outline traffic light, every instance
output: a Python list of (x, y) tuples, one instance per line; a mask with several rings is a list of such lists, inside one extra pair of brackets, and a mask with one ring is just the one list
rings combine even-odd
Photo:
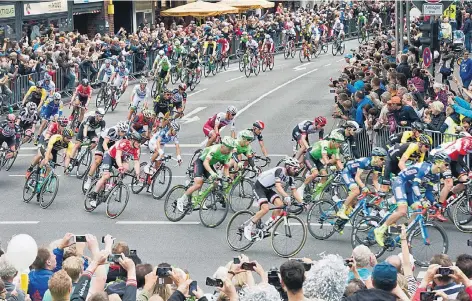
[(421, 31), (422, 35), (419, 39), (423, 49), (426, 47), (432, 47), (432, 25), (429, 23), (425, 23), (419, 26), (419, 30)]
[(440, 29), (440, 24), (437, 20), (432, 23), (432, 37), (431, 35), (432, 41), (432, 49), (439, 51), (440, 51), (439, 33)]

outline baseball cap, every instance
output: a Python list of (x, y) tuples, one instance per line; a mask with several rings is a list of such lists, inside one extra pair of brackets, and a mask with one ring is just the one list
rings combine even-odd
[(396, 284), (397, 280), (397, 271), (395, 267), (389, 263), (385, 262), (384, 262), (377, 264), (374, 268), (372, 272), (372, 278), (375, 283), (382, 286), (393, 286)]
[(400, 97), (396, 96), (394, 96), (386, 103), (391, 104), (401, 104), (401, 100)]

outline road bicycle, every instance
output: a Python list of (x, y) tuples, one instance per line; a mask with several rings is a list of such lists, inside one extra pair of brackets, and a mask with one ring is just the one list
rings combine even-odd
[(262, 71), (264, 72), (268, 69), (267, 68), (270, 70), (273, 70), (275, 62), (274, 53), (264, 52), (262, 56), (262, 64), (261, 62), (262, 67)]
[(88, 139), (84, 139), (84, 140), (81, 144), (78, 152), (76, 158), (71, 158), (70, 164), (67, 171), (72, 172), (76, 167), (76, 177), (81, 180), (88, 172), (90, 168), (93, 158), (92, 150), (92, 146), (95, 146), (96, 141), (92, 141)]
[[(55, 167), (63, 165), (50, 161), (48, 165), (41, 168), (37, 167), (27, 178), (23, 188), (23, 199), (25, 203), (29, 203), (36, 194), (37, 200), (41, 208), (44, 209), (48, 208), (54, 201), (58, 191), (59, 185), (59, 180), (55, 172)], [(51, 198), (48, 200), (46, 199)]]
[[(294, 43), (295, 38), (294, 35), (290, 34), (287, 34), (287, 40), (284, 46), (284, 58), (286, 59), (290, 57), (293, 59), (296, 53), (295, 41)], [(286, 32), (284, 29), (283, 31), (284, 35)]]
[(302, 64), (306, 59), (308, 62), (311, 61), (311, 49), (312, 45), (307, 43), (305, 40), (302, 45), (302, 47), (299, 53), (299, 59)]
[(248, 66), (249, 61), (249, 57), (248, 50), (246, 50), (241, 56), (241, 51), (243, 50), (238, 50), (239, 56), (239, 61), (238, 63), (239, 67), (239, 71), (241, 72), (245, 71), (247, 64)]
[(97, 95), (96, 100), (96, 107), (98, 108), (103, 104), (104, 107), (106, 107), (111, 95), (111, 84), (108, 82), (101, 82), (101, 87)]
[(205, 55), (203, 59), (204, 72), (203, 72), (205, 77), (208, 77), (210, 74), (211, 73), (214, 75), (216, 75), (218, 67), (217, 66), (216, 58), (213, 56)]
[(200, 66), (199, 66), (195, 69), (193, 69), (185, 68), (183, 72), (182, 81), (184, 83), (189, 87), (192, 92), (200, 82), (201, 80), (201, 75), (202, 71)]
[(228, 54), (230, 50), (229, 50), (224, 54), (220, 54), (219, 52), (217, 59), (217, 65), (219, 70), (225, 69), (223, 70), (227, 71), (225, 70), (229, 69), (230, 61)]
[(290, 206), (286, 206), (270, 208), (270, 210), (281, 210), (280, 214), (277, 220), (265, 227), (260, 219), (255, 226), (255, 232), (252, 240), (247, 240), (244, 236), (244, 227), (248, 224), (255, 214), (247, 210), (236, 212), (227, 224), (226, 235), (227, 242), (231, 249), (238, 252), (246, 251), (256, 242), (271, 236), (271, 244), (274, 251), (278, 256), (286, 258), (294, 256), (300, 252), (306, 242), (307, 234), (307, 228), (304, 222), (297, 215), (303, 212), (305, 204), (297, 204), (295, 203)]
[(342, 233), (347, 223), (350, 222), (351, 226), (355, 226), (359, 221), (361, 219), (366, 216), (377, 216), (377, 214), (383, 216), (388, 212), (380, 206), (382, 203), (383, 199), (376, 194), (370, 193), (362, 193), (357, 199), (357, 206), (350, 212), (348, 220), (343, 220), (336, 215), (344, 204), (344, 200), (334, 197), (331, 199), (322, 199), (313, 203), (313, 204), (308, 211), (307, 218), (307, 223), (309, 232), (314, 238), (322, 240), (330, 238), (335, 232)]
[[(338, 199), (344, 199), (348, 196), (348, 192), (344, 184), (341, 179), (341, 172), (328, 169), (328, 174), (325, 176), (320, 175), (313, 180), (309, 185), (306, 185), (304, 192), (304, 201), (308, 203), (316, 202), (322, 199), (330, 199), (334, 197)], [(303, 182), (305, 178), (301, 177), (296, 177), (295, 179), (296, 183)], [(326, 180), (323, 184), (321, 181), (322, 178), (326, 178)]]
[[(126, 207), (129, 200), (130, 193), (128, 185), (123, 182), (125, 176), (130, 176), (134, 178), (134, 176), (128, 173), (121, 173), (115, 176), (115, 171), (113, 168), (111, 177), (107, 181), (102, 189), (98, 193), (96, 197), (97, 204), (96, 208), (90, 205), (91, 198), (90, 197), (91, 192), (95, 191), (95, 187), (100, 178), (99, 177), (92, 182), (85, 196), (84, 205), (85, 211), (90, 212), (94, 211), (100, 203), (106, 203), (106, 214), (108, 218), (113, 219), (117, 218), (122, 214)], [(117, 208), (115, 211), (115, 205)]]
[(113, 111), (115, 110), (118, 104), (118, 101), (122, 94), (121, 91), (121, 89), (115, 86), (111, 86), (111, 94), (108, 101), (105, 102), (105, 112), (106, 114), (111, 107), (112, 112)]
[(459, 193), (454, 199), (448, 201), (446, 208), (446, 211), (456, 227), (460, 231), (466, 233), (472, 233), (472, 225), (469, 224), (472, 222), (472, 187), (470, 179), (468, 182), (463, 184), (466, 186), (464, 190)]
[[(78, 131), (80, 124), (79, 118), (80, 116), (81, 109), (83, 109), (87, 110), (87, 108), (85, 106), (79, 105), (74, 107), (72, 111), (72, 116), (71, 120), (70, 125), (69, 127), (76, 132)], [(70, 106), (69, 107), (70, 109)]]
[(7, 154), (12, 152), (9, 148), (6, 148), (2, 146), (0, 146), (0, 171), (4, 166), (5, 168), (5, 170), (8, 171), (10, 170), (17, 157), (18, 153), (18, 147), (17, 145), (17, 150), (13, 152), (13, 155), (13, 156), (7, 159)]
[(245, 65), (245, 67), (244, 72), (246, 77), (250, 77), (250, 76), (253, 72), (256, 76), (260, 73), (261, 67), (261, 63), (259, 59), (256, 55), (252, 54), (251, 55), (249, 61), (249, 63)]
[(84, 195), (86, 194), (88, 189), (85, 188), (85, 184), (88, 180), (90, 177), (90, 181), (92, 184), (92, 182), (100, 177), (100, 170), (102, 162), (100, 162), (100, 163), (97, 167), (94, 174), (91, 176), (89, 176), (88, 172), (83, 176), (81, 188)]
[[(147, 174), (144, 170), (148, 163), (143, 161), (140, 165), (140, 174), (139, 178), (134, 178), (131, 184), (131, 189), (134, 194), (139, 194), (145, 187), (147, 192), (151, 192), (154, 199), (160, 199), (166, 194), (170, 187), (172, 180), (172, 172), (170, 168), (165, 163), (173, 159), (172, 156), (168, 155), (158, 160), (160, 163), (159, 167), (157, 170), (152, 167), (152, 174)], [(139, 184), (139, 179), (143, 180), (142, 185)]]
[(369, 33), (366, 27), (367, 26), (362, 26), (358, 35), (358, 42), (361, 44), (365, 43), (369, 41)]
[[(415, 259), (415, 263), (422, 267), (428, 267), (432, 256), (438, 254), (447, 254), (448, 250), (448, 237), (446, 231), (438, 224), (432, 221), (428, 221), (428, 209), (422, 207), (413, 211), (414, 219), (407, 225), (407, 242)], [(353, 248), (361, 244), (367, 246), (375, 255), (378, 258), (383, 255), (386, 251), (391, 251), (400, 246), (401, 241), (399, 235), (386, 232), (384, 238), (384, 247), (379, 246), (375, 239), (374, 229), (383, 224), (391, 215), (396, 210), (396, 204), (389, 213), (382, 218), (377, 216), (367, 216), (360, 220), (357, 224), (353, 226), (353, 230), (351, 236), (351, 244)], [(426, 247), (430, 248), (433, 244), (433, 242), (439, 246), (436, 249), (427, 251)]]
[(176, 84), (178, 80), (182, 79), (183, 63), (182, 59), (178, 59), (177, 64), (172, 66), (170, 72), (171, 78), (171, 82), (172, 84)]
[(336, 56), (337, 54), (338, 53), (342, 55), (344, 54), (345, 50), (345, 46), (344, 39), (342, 38), (336, 37), (333, 42), (332, 47), (332, 52), (333, 56)]
[(195, 192), (190, 196), (188, 196), (188, 201), (184, 206), (183, 211), (179, 211), (177, 207), (177, 200), (182, 197), (188, 188), (193, 184), (193, 179), (186, 185), (177, 185), (172, 188), (167, 195), (164, 205), (165, 214), (168, 220), (175, 222), (182, 220), (185, 216), (190, 214), (195, 210), (199, 210), (199, 215), (201, 223), (206, 227), (211, 228), (217, 227), (223, 222), (227, 215), (229, 208), (225, 194), (223, 191), (223, 182), (227, 182), (227, 180), (219, 179), (212, 182), (207, 182), (207, 187)]
[(321, 37), (319, 43), (318, 47), (317, 48), (317, 55), (318, 57), (321, 53), (322, 52), (326, 54), (328, 51), (329, 46), (326, 37)]

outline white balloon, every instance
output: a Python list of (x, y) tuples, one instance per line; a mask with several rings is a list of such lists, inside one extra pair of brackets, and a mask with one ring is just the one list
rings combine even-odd
[(26, 234), (20, 234), (13, 237), (10, 241), (7, 248), (6, 253), (6, 258), (18, 271), (22, 271), (28, 268), (35, 260), (37, 255), (38, 247), (34, 239), (30, 236)]

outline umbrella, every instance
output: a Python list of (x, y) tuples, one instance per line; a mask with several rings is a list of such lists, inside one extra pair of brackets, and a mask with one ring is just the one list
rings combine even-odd
[(231, 13), (238, 13), (238, 9), (235, 8), (222, 3), (212, 3), (201, 1), (194, 2), (163, 11), (161, 13), (162, 16), (186, 16), (203, 17), (212, 16)]
[(270, 8), (274, 7), (275, 3), (264, 0), (223, 0), (219, 3), (223, 3), (230, 6), (238, 8), (241, 11), (251, 9), (266, 8)]

